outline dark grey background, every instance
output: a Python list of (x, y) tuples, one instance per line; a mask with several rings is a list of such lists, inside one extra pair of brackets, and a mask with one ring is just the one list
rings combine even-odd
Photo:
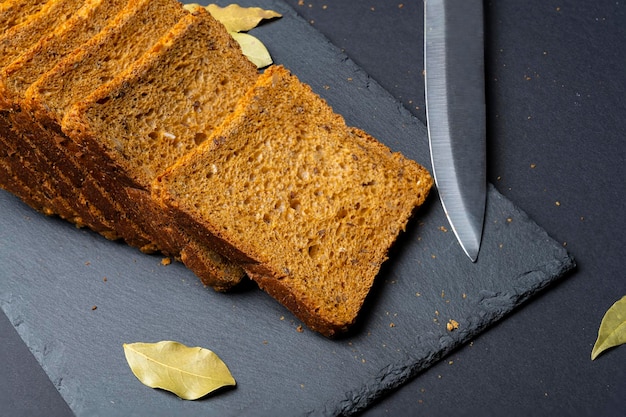
[[(626, 14), (624, 4), (609, 0), (560, 2), (550, 1), (519, 2), (511, 0), (485, 3), (487, 14), (487, 75), (489, 130), (489, 179), (498, 190), (529, 215), (576, 258), (579, 267), (571, 277), (537, 297), (516, 312), (367, 411), (365, 415), (422, 415), (512, 413), (540, 415), (616, 415), (626, 410), (622, 398), (626, 388), (626, 348), (611, 350), (592, 363), (589, 356), (601, 317), (609, 306), (626, 293), (622, 257), (625, 251), (623, 209), (625, 149), (622, 140), (625, 132), (624, 71)], [(303, 3), (290, 0), (289, 4), (423, 121), (422, 36), (422, 3), (354, 0)], [(69, 410), (3, 314), (0, 318), (2, 336), (0, 386), (3, 409), (10, 415), (71, 415)]]

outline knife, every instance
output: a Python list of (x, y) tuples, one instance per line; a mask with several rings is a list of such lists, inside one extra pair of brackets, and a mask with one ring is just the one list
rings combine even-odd
[(484, 75), (483, 6), (481, 0), (424, 0), (425, 24), (425, 39), (424, 46), (426, 113), (433, 174), (442, 205), (450, 225), (464, 251), (474, 263), (477, 259), (482, 237), (486, 200), (486, 127)]

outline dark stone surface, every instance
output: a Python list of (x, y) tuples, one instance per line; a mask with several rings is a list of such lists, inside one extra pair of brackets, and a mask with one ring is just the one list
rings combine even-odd
[[(624, 147), (621, 143), (623, 105), (620, 94), (624, 80), (615, 63), (621, 54), (617, 40), (623, 38), (624, 6), (608, 1), (566, 7), (549, 1), (533, 7), (505, 1), (488, 6), (488, 84), (490, 119), (490, 192), (485, 241), (478, 264), (470, 264), (451, 234), (439, 230), (446, 223), (434, 194), (399, 242), (375, 286), (354, 333), (332, 342), (308, 331), (297, 333), (297, 322), (274, 301), (254, 287), (226, 296), (206, 290), (180, 265), (161, 266), (159, 260), (30, 211), (6, 193), (0, 194), (0, 262), (3, 266), (0, 305), (72, 410), (81, 416), (100, 409), (101, 415), (148, 414), (257, 414), (278, 409), (293, 415), (312, 410), (329, 414), (356, 412), (403, 383), (407, 385), (368, 409), (367, 415), (498, 413), (502, 411), (546, 415), (559, 409), (569, 413), (614, 412), (624, 388), (623, 350), (615, 349), (592, 363), (588, 358), (602, 313), (626, 292), (623, 275), (624, 220), (614, 211), (623, 192)], [(337, 4), (287, 2), (313, 24), (313, 29), (278, 2), (248, 1), (285, 12), (285, 17), (255, 31), (266, 43), (277, 62), (284, 63), (323, 96), (352, 124), (366, 129), (388, 145), (429, 166), (423, 120), (421, 65), (421, 2), (406, 4), (348, 1)], [(124, 363), (121, 342), (173, 339), (214, 349), (225, 360), (239, 383), (236, 389), (196, 403), (183, 402), (163, 392), (148, 389), (136, 381)], [(67, 415), (68, 410), (49, 395), (35, 402), (46, 408), (46, 415)], [(564, 281), (554, 282), (572, 263), (563, 246), (564, 241), (581, 266)], [(548, 285), (550, 289), (498, 325), (493, 324)], [(31, 373), (23, 376), (43, 393), (51, 381)], [(314, 29), (319, 29), (364, 69), (358, 68)], [(20, 410), (17, 389), (3, 403)], [(444, 324), (451, 318), (461, 323), (458, 331), (448, 332)], [(32, 357), (12, 348), (32, 369)], [(11, 388), (19, 385), (14, 373), (6, 377)], [(555, 242), (523, 212), (549, 230)], [(16, 335), (1, 327), (3, 338)]]

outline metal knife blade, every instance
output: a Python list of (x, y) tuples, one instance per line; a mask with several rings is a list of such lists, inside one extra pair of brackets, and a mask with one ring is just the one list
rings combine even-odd
[(484, 29), (482, 0), (425, 0), (425, 40), (424, 45), (426, 109), (433, 175), (442, 204), (450, 225), (463, 249), (474, 263), (477, 259), (482, 237), (486, 199), (486, 124), (484, 76)]

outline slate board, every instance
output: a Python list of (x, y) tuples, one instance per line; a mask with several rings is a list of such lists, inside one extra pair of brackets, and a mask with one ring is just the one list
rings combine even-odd
[[(299, 321), (252, 283), (231, 294), (220, 294), (204, 287), (182, 264), (162, 265), (160, 256), (148, 256), (122, 244), (110, 242), (89, 231), (77, 229), (63, 221), (38, 214), (4, 191), (0, 191), (0, 306), (76, 415), (281, 415), (334, 415), (355, 413), (419, 373), (515, 309), (520, 304), (564, 275), (576, 265), (566, 250), (490, 185), (483, 244), (477, 264), (469, 262), (450, 231), (435, 191), (396, 244), (373, 289), (353, 332), (334, 341), (307, 330), (298, 333)], [(245, 0), (238, 3), (278, 10), (284, 17), (252, 31), (267, 45), (276, 63), (284, 64), (323, 97), (352, 125), (364, 129), (392, 148), (430, 168), (425, 126), (288, 6), (277, 0)], [(212, 349), (227, 363), (239, 385), (196, 402), (183, 401), (168, 392), (146, 388), (132, 374), (125, 361), (122, 343), (148, 341), (171, 340)], [(460, 328), (451, 332), (445, 328), (449, 319), (458, 321)]]

